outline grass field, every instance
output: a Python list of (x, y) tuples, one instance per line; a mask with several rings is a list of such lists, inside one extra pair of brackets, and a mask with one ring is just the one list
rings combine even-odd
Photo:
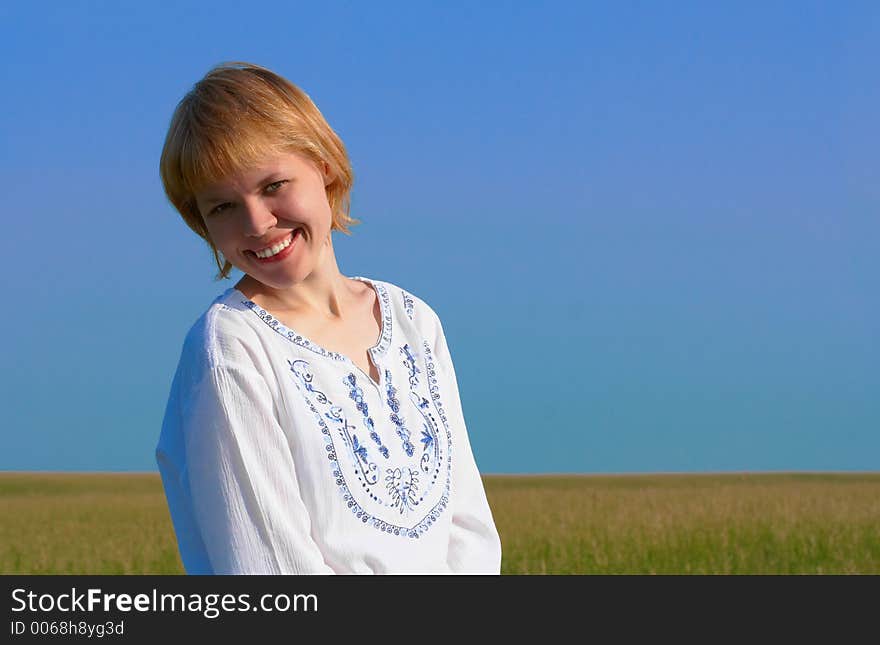
[[(880, 574), (880, 473), (872, 474), (749, 474), (576, 476), (487, 476), (483, 479), (503, 545), (502, 573), (619, 574)], [(51, 573), (144, 574), (183, 573), (158, 474), (78, 474), (0, 473), (0, 573), (46, 574)]]

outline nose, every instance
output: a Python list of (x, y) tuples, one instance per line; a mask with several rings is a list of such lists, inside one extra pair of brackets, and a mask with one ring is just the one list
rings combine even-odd
[(255, 237), (262, 237), (277, 224), (277, 219), (267, 204), (262, 199), (256, 198), (252, 200), (246, 200), (244, 204), (245, 215), (244, 222), (244, 234)]

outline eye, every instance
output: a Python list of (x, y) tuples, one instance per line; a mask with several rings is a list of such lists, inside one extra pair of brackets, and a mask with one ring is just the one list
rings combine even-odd
[(221, 203), (213, 208), (210, 212), (209, 214), (217, 214), (222, 212), (228, 208), (228, 207), (232, 207), (230, 203)]
[(268, 184), (265, 189), (267, 193), (274, 193), (278, 191), (283, 184), (287, 183), (287, 180), (280, 180), (275, 182)]

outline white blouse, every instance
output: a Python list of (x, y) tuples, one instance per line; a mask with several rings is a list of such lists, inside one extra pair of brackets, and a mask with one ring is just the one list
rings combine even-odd
[(468, 439), (453, 365), (439, 318), (425, 302), (389, 282), (353, 277), (375, 288), (382, 312), (381, 337), (369, 353), (380, 375), (378, 384), (348, 357), (325, 349), (287, 327), (233, 287), (219, 295), (188, 332), (172, 384), (156, 456), (183, 564), (188, 574), (439, 573), (500, 573), (501, 544)]

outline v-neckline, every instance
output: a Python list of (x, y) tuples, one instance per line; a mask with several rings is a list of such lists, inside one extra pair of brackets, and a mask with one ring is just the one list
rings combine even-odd
[(385, 287), (376, 281), (360, 276), (351, 276), (352, 279), (366, 283), (371, 286), (376, 293), (380, 309), (380, 331), (378, 341), (367, 350), (372, 364), (376, 367), (379, 378), (378, 382), (373, 380), (372, 376), (353, 360), (345, 354), (329, 350), (293, 329), (285, 325), (264, 308), (247, 298), (245, 294), (235, 287), (230, 287), (230, 292), (234, 292), (240, 297), (240, 302), (255, 313), (274, 330), (292, 342), (305, 348), (332, 359), (347, 363), (363, 374), (375, 388), (381, 392), (382, 370), (377, 361), (377, 357), (384, 355), (391, 343), (392, 327), (392, 319), (390, 301)]

